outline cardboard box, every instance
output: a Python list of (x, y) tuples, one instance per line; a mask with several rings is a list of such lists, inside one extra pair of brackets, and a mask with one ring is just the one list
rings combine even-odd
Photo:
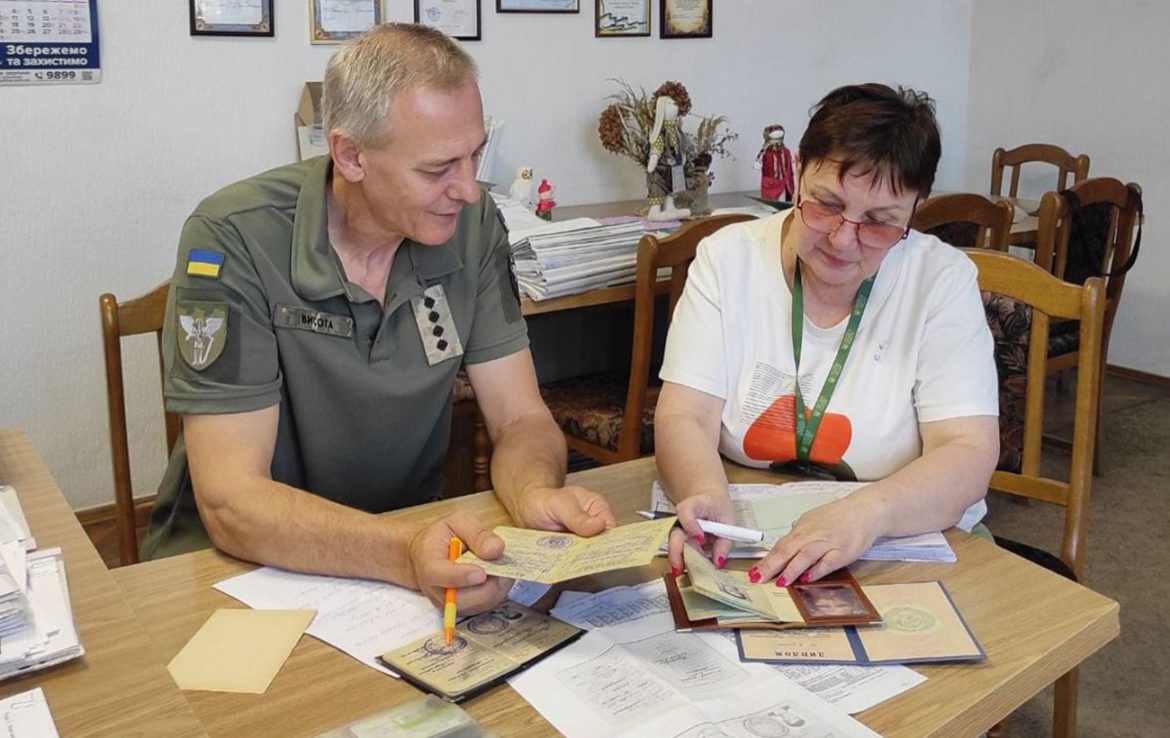
[(298, 107), (294, 115), (294, 124), (297, 140), (298, 160), (329, 154), (328, 144), (322, 124), (321, 105), (322, 82), (306, 82), (304, 86)]

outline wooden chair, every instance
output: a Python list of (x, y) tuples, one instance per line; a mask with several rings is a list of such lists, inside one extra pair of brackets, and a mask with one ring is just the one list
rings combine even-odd
[(1006, 197), (1018, 198), (1019, 183), (1021, 167), (1025, 164), (1034, 163), (1048, 164), (1057, 167), (1058, 172), (1054, 189), (1059, 190), (1067, 188), (1069, 184), (1068, 180), (1071, 175), (1074, 184), (1087, 178), (1090, 164), (1090, 158), (1084, 154), (1074, 156), (1062, 148), (1054, 145), (1034, 143), (1023, 145), (1009, 150), (999, 147), (993, 153), (990, 194), (994, 196), (1006, 196), (1002, 189), (1004, 170), (1010, 168), (1011, 172), (1009, 188)]
[(919, 206), (914, 214), (913, 227), (918, 231), (937, 236), (943, 241), (962, 248), (981, 247), (1006, 252), (1014, 214), (1012, 205), (1004, 200), (992, 200), (986, 196), (972, 193), (954, 193), (931, 197)]
[(492, 488), (490, 476), (491, 442), (484, 419), (475, 398), (474, 390), (465, 371), (461, 369), (457, 374), (453, 392), (452, 416), (456, 417), (468, 415), (473, 416), (474, 430), (472, 469), (473, 475), (473, 491), (478, 492), (485, 491)]
[[(1026, 545), (997, 539), (1001, 546), (1077, 580), (1081, 579), (1096, 426), (1105, 286), (1100, 278), (1089, 278), (1084, 285), (1067, 284), (1030, 262), (980, 248), (966, 251), (979, 269), (978, 280), (995, 342), (996, 361), (1000, 379), (1001, 419), (1001, 455), (999, 467), (993, 474), (990, 485), (993, 490), (1066, 507), (1059, 559)], [(1076, 320), (1081, 341), (1071, 459), (1067, 483), (1046, 477), (1041, 474), (1041, 450), (1048, 337), (1051, 322), (1057, 319)], [(1060, 737), (1076, 735), (1076, 672), (1075, 668), (1055, 682), (1054, 735)], [(1022, 416), (1022, 433), (1013, 430), (1013, 423)]]
[[(1105, 275), (1105, 307), (1100, 356), (1102, 373), (1106, 364), (1111, 331), (1132, 256), (1136, 256), (1135, 226), (1141, 226), (1141, 188), (1135, 183), (1124, 184), (1115, 178), (1093, 178), (1077, 183), (1064, 192), (1046, 192), (1040, 203), (1036, 263), (1067, 282), (1081, 283), (1092, 274)], [(1072, 324), (1056, 327), (1050, 340), (1048, 366), (1050, 374), (1077, 367), (1079, 359), (1079, 337)], [(1101, 429), (1099, 417), (1094, 471), (1100, 473)]]
[(688, 270), (700, 241), (726, 225), (752, 219), (750, 215), (730, 214), (699, 219), (687, 223), (674, 233), (661, 239), (648, 233), (641, 238), (638, 248), (632, 355), (629, 373), (605, 372), (557, 381), (542, 386), (542, 396), (565, 435), (568, 447), (605, 464), (629, 460), (653, 452), (653, 419), (659, 388), (650, 384), (655, 322), (656, 297), (661, 290), (657, 277), (660, 269), (671, 269), (666, 318), (667, 326), (684, 287)]
[[(113, 469), (115, 500), (115, 521), (121, 565), (130, 565), (139, 562), (137, 535), (138, 524), (131, 476), (121, 349), (121, 341), (124, 337), (149, 333), (155, 333), (159, 356), (160, 380), (163, 375), (161, 338), (169, 286), (169, 280), (139, 297), (120, 303), (113, 294), (107, 293), (99, 297), (106, 377), (110, 442)], [(168, 457), (172, 451), (180, 430), (179, 415), (164, 411)]]

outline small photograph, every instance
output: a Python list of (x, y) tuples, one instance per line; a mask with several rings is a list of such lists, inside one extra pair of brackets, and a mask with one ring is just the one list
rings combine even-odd
[(810, 619), (850, 618), (876, 616), (874, 609), (853, 585), (845, 583), (827, 583), (829, 584), (799, 585), (792, 587), (792, 591)]

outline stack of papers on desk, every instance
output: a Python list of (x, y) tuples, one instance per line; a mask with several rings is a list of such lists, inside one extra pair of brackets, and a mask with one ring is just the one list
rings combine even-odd
[(76, 658), (84, 654), (73, 618), (64, 566), (60, 550), (55, 548), (31, 554), (27, 558), (27, 572), (26, 591), (23, 598), (27, 603), (26, 615), (19, 620), (6, 621), (5, 631), (0, 638), (0, 679), (23, 674)]
[[(807, 511), (842, 498), (866, 485), (860, 482), (809, 481), (781, 484), (730, 484), (729, 490), (738, 525), (763, 531), (764, 537), (760, 544), (736, 543), (731, 553), (731, 558), (763, 558), (778, 540), (790, 531), (793, 524)], [(863, 560), (955, 563), (957, 558), (942, 532), (931, 532), (915, 536), (879, 539), (859, 558)], [(651, 490), (650, 511), (673, 513), (674, 508), (660, 482), (655, 481)]]
[(528, 297), (537, 301), (633, 281), (636, 275), (637, 245), (644, 232), (641, 220), (604, 225), (587, 218), (580, 218), (527, 229), (513, 229), (510, 235), (518, 282)]

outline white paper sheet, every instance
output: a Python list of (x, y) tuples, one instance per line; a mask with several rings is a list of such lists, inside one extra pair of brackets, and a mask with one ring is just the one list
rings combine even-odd
[(317, 614), (306, 633), (340, 650), (372, 668), (394, 676), (399, 676), (375, 659), (382, 654), (442, 628), (442, 614), (420, 593), (383, 582), (301, 574), (264, 567), (215, 584), (216, 589), (256, 609), (315, 609)]
[(517, 580), (510, 591), (508, 597), (512, 601), (530, 608), (534, 604), (550, 590), (552, 585), (523, 580)]
[(670, 614), (661, 614), (591, 631), (580, 640), (510, 680), (512, 687), (568, 738), (608, 738), (655, 735), (695, 738), (714, 734), (747, 738), (763, 735), (785, 735), (798, 727), (805, 738), (877, 737), (877, 734), (771, 669), (728, 659), (707, 641), (692, 634), (674, 633)]
[(0, 700), (0, 736), (7, 738), (58, 738), (58, 733), (52, 718), (47, 701), (40, 687)]

